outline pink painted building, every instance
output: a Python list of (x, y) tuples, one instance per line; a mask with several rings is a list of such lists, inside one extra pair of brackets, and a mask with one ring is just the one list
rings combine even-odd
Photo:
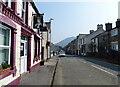
[[(40, 30), (42, 26), (43, 16), (40, 14), (35, 5), (34, 2), (26, 2), (23, 0), (0, 0), (0, 40), (0, 86), (7, 85), (15, 85), (19, 84), (20, 78), (22, 74), (26, 72), (30, 72), (36, 67), (40, 65), (41, 57), (41, 53), (42, 47), (41, 49), (42, 43), (41, 32)], [(35, 17), (37, 17), (41, 19), (36, 21), (39, 23), (40, 22), (40, 26), (34, 27), (36, 26), (35, 21), (36, 23)], [(6, 68), (6, 72), (5, 70)]]

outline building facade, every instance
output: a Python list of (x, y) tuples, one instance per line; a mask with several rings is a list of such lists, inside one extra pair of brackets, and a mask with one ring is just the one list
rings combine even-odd
[(116, 27), (111, 29), (110, 32), (110, 44), (111, 50), (117, 51), (120, 52), (120, 19), (117, 19), (116, 23)]
[[(107, 23), (105, 24), (106, 28), (106, 30), (102, 33), (93, 38), (92, 37), (93, 43), (92, 51), (93, 50), (94, 50), (93, 53), (94, 53), (99, 57), (106, 58), (110, 60), (111, 60), (116, 63), (117, 62), (118, 62), (120, 54), (120, 27), (119, 29), (120, 25), (120, 21), (119, 18), (116, 22), (116, 27), (112, 28), (112, 23)], [(97, 51), (94, 49), (99, 49)], [(97, 40), (97, 41), (94, 40), (98, 39)]]
[(44, 26), (43, 24), (44, 29), (42, 31), (41, 29), (42, 39), (42, 47), (41, 52), (42, 60), (43, 58), (46, 62), (50, 57), (51, 59), (51, 52), (50, 48), (51, 42), (51, 21), (49, 22), (44, 22)]
[(78, 46), (77, 47), (78, 51), (78, 55), (84, 55), (85, 51), (85, 47), (86, 43), (85, 44), (86, 40), (86, 36), (89, 34), (79, 34), (78, 37)]
[[(83, 54), (85, 56), (91, 54), (92, 51), (93, 53), (92, 44), (93, 46), (93, 42), (92, 38), (96, 37), (98, 35), (103, 32), (104, 32), (103, 27), (103, 25), (102, 24), (98, 24), (97, 26), (97, 30), (96, 31), (92, 30), (90, 30), (90, 34), (83, 38), (82, 38), (84, 41), (85, 46), (84, 44), (83, 49), (82, 55)], [(95, 41), (97, 42), (97, 38)], [(97, 50), (96, 48), (95, 50)]]
[[(0, 3), (0, 39), (1, 37), (0, 44), (0, 86), (5, 85), (16, 85), (19, 83), (21, 75), (26, 72), (30, 72), (36, 67), (40, 65), (40, 62), (41, 60), (49, 57), (49, 52), (43, 52), (45, 54), (42, 54), (42, 50), (43, 51), (42, 47), (45, 41), (44, 40), (42, 41), (43, 38), (45, 38), (46, 42), (44, 46), (50, 50), (49, 45), (50, 47), (50, 41), (48, 35), (51, 34), (51, 30), (49, 28), (49, 32), (44, 33), (43, 37), (42, 38), (42, 34), (45, 28), (43, 26), (43, 15), (39, 13), (33, 1), (27, 1), (27, 2), (23, 0), (19, 1), (13, 0), (5, 1), (7, 0), (1, 0)], [(4, 71), (7, 65), (7, 72), (4, 72)], [(45, 56), (47, 57), (43, 57), (43, 55)], [(47, 26), (46, 26), (47, 28), (49, 27)]]

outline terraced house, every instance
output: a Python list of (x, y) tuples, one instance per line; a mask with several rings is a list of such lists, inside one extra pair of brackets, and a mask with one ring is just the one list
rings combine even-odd
[(99, 51), (96, 49), (93, 50), (92, 48), (92, 44), (93, 42), (97, 42), (97, 38), (96, 40), (93, 40), (91, 39), (102, 33), (103, 31), (104, 33), (103, 25), (102, 24), (98, 24), (97, 26), (97, 30), (96, 31), (92, 30), (90, 30), (90, 34), (86, 34), (85, 36), (81, 37), (79, 44), (80, 44), (80, 51), (81, 49), (80, 55), (86, 56), (87, 55), (92, 55), (90, 54), (94, 51)]
[(116, 23), (116, 27), (111, 29), (110, 32), (110, 40), (111, 48), (112, 50), (119, 51), (120, 53), (120, 19), (117, 19)]
[[(21, 74), (25, 73), (26, 72), (30, 72), (36, 67), (40, 64), (41, 59), (44, 59), (44, 57), (42, 53), (42, 39), (48, 37), (46, 36), (42, 37), (42, 32), (48, 32), (48, 27), (46, 31), (44, 31), (47, 26), (45, 27), (43, 27), (43, 22), (44, 24), (43, 18), (43, 14), (40, 14), (34, 2), (31, 0), (31, 2), (26, 2), (23, 0), (17, 1), (19, 0), (0, 0), (0, 86), (5, 85), (16, 85), (19, 83)], [(45, 45), (50, 45), (50, 42)]]
[[(106, 28), (106, 30), (102, 33), (98, 35), (97, 36), (92, 38), (91, 40), (93, 40), (93, 43), (94, 47), (93, 45), (92, 50), (94, 50), (93, 53), (99, 57), (105, 58), (111, 60), (116, 63), (119, 63), (120, 49), (120, 27), (119, 29), (120, 25), (120, 21), (118, 18), (116, 22), (116, 27), (112, 28), (112, 23), (107, 23), (105, 24)], [(94, 49), (98, 49), (97, 51)]]

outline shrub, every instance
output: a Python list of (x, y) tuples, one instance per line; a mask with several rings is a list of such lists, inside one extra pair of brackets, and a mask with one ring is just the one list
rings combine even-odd
[(10, 67), (10, 65), (6, 63), (3, 63), (1, 64), (3, 69), (5, 69), (9, 67)]

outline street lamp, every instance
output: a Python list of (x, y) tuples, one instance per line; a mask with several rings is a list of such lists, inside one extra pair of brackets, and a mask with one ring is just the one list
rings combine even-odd
[(50, 17), (49, 23), (50, 21), (50, 59), (51, 57), (51, 21), (55, 19), (51, 18)]

